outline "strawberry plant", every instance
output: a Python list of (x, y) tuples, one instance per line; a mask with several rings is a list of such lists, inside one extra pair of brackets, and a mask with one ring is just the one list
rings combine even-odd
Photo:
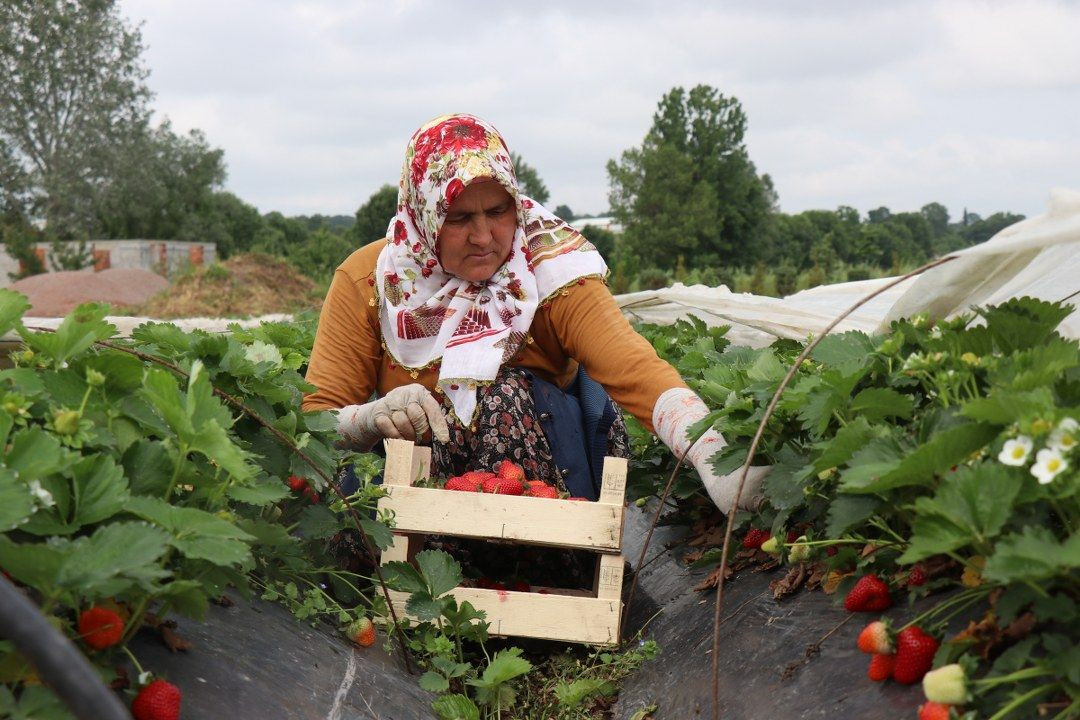
[[(273, 324), (223, 335), (182, 331), (172, 324), (146, 323), (125, 340), (115, 339), (116, 329), (105, 321), (106, 306), (90, 304), (74, 310), (53, 333), (26, 327), (21, 320), (28, 303), (20, 294), (0, 290), (0, 332), (17, 331), (25, 347), (12, 355), (15, 367), (0, 371), (0, 568), (36, 602), (54, 625), (83, 646), (105, 679), (112, 680), (125, 657), (142, 672), (127, 644), (151, 613), (157, 620), (172, 612), (197, 618), (228, 588), (282, 598), (299, 616), (348, 624), (377, 606), (364, 575), (343, 569), (327, 548), (327, 539), (354, 526), (343, 502), (327, 492), (325, 481), (345, 462), (353, 462), (363, 483), (352, 500), (360, 525), (376, 545), (388, 546), (391, 536), (386, 523), (368, 517), (381, 491), (369, 481), (379, 468), (377, 457), (346, 454), (334, 448), (334, 420), (330, 413), (299, 413), (302, 394), (309, 389), (301, 373), (313, 341), (314, 323)], [(0, 714), (49, 718), (69, 717), (10, 644), (0, 643), (4, 685), (0, 694)], [(293, 494), (287, 481), (299, 477), (311, 491)], [(135, 707), (136, 715), (156, 703), (144, 699)], [(332, 501), (313, 504), (312, 492)]]
[[(765, 544), (778, 556), (815, 562), (832, 577), (839, 596), (853, 598), (851, 610), (882, 609), (890, 599), (917, 598), (949, 589), (949, 596), (897, 632), (905, 639), (918, 634), (918, 652), (896, 660), (903, 682), (918, 682), (932, 664), (925, 651), (933, 643), (937, 665), (964, 662), (975, 679), (969, 703), (953, 711), (997, 718), (1044, 714), (1066, 718), (1080, 711), (1080, 679), (1076, 638), (1080, 636), (1080, 536), (1080, 451), (1080, 344), (1055, 332), (1059, 323), (1074, 310), (1070, 306), (1023, 298), (935, 324), (923, 316), (895, 322), (887, 335), (874, 337), (856, 331), (825, 337), (799, 369), (769, 420), (755, 463), (774, 465), (765, 485), (766, 504), (757, 517), (736, 518), (743, 527), (752, 522), (750, 547), (757, 546), (764, 527), (773, 537)], [(643, 327), (661, 355), (672, 361), (713, 410), (707, 420), (731, 443), (712, 459), (718, 474), (739, 468), (768, 403), (801, 347), (787, 340), (762, 349), (722, 348), (719, 334), (694, 321), (666, 328)], [(639, 495), (655, 494), (672, 464), (640, 439), (636, 445), (644, 450), (635, 487)], [(946, 622), (961, 611), (986, 612), (979, 625), (949, 636)], [(677, 500), (694, 494), (689, 472), (673, 494)], [(874, 578), (873, 598), (867, 601), (866, 578)], [(796, 532), (796, 543), (774, 541)]]

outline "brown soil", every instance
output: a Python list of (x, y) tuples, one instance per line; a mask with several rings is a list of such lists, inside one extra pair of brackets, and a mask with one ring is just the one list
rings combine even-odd
[(166, 319), (185, 317), (247, 317), (275, 313), (290, 313), (321, 306), (322, 298), (315, 283), (284, 261), (266, 255), (251, 253), (236, 256), (221, 263), (199, 268), (175, 280), (171, 287), (158, 294), (136, 310), (137, 314)]
[(39, 317), (63, 317), (80, 304), (93, 301), (109, 303), (112, 307), (114, 314), (122, 314), (143, 303), (167, 287), (169, 283), (166, 279), (148, 270), (133, 268), (114, 268), (98, 272), (86, 271), (61, 271), (31, 276), (13, 283), (10, 288), (26, 295), (32, 304), (26, 316)]

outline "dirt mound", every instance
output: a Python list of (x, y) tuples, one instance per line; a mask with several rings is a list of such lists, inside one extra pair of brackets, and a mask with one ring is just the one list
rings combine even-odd
[(158, 294), (136, 310), (138, 314), (165, 319), (202, 316), (213, 317), (245, 317), (275, 313), (291, 313), (320, 306), (322, 298), (315, 284), (286, 262), (266, 255), (251, 253), (236, 256), (222, 263), (198, 268), (176, 279), (168, 289)]
[(61, 271), (36, 275), (21, 279), (11, 285), (11, 289), (21, 292), (29, 298), (31, 306), (27, 316), (44, 317), (63, 317), (81, 303), (94, 301), (110, 303), (116, 313), (129, 312), (169, 286), (168, 280), (148, 270), (133, 268), (113, 268), (98, 272), (84, 271)]

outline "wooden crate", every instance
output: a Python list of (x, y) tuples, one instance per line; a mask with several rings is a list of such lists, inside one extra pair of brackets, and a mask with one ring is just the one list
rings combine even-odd
[[(627, 460), (607, 456), (604, 464), (599, 502), (588, 502), (460, 492), (411, 486), (415, 480), (429, 475), (430, 449), (405, 440), (385, 440), (386, 458), (384, 485), (389, 495), (379, 501), (379, 510), (394, 512), (395, 544), (382, 552), (382, 563), (410, 560), (423, 546), (423, 535), (432, 534), (592, 551), (598, 554), (593, 593), (547, 587), (548, 594), (459, 587), (451, 592), (459, 602), (466, 601), (486, 613), (491, 635), (528, 637), (611, 646), (619, 642), (624, 564), (621, 552)], [(391, 591), (390, 596), (398, 613), (405, 615), (406, 593)]]

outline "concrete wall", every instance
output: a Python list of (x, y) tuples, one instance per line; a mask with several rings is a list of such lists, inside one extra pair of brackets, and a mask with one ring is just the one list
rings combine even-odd
[[(212, 243), (132, 239), (134, 240), (96, 240), (87, 242), (87, 248), (93, 258), (94, 265), (85, 271), (97, 271), (113, 268), (141, 268), (167, 276), (171, 276), (189, 267), (213, 263), (216, 259), (216, 244)], [(19, 262), (10, 256), (0, 247), (0, 288), (12, 285), (10, 274), (19, 272)], [(48, 261), (51, 248), (50, 243), (37, 243), (36, 252), (50, 271), (56, 270)]]

